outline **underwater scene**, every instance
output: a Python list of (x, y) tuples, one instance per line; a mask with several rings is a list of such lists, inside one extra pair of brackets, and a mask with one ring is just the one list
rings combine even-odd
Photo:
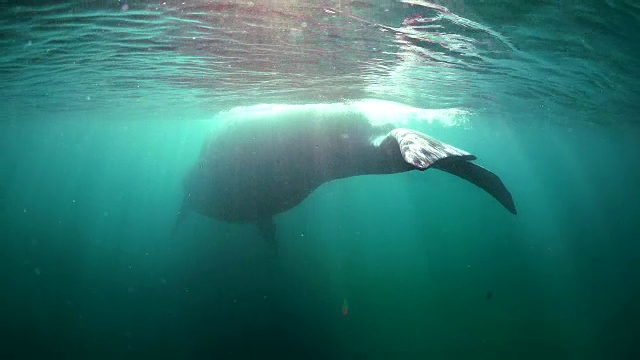
[(0, 359), (640, 359), (640, 31), (640, 7), (635, 0), (579, 1), (343, 0), (166, 0), (0, 1)]

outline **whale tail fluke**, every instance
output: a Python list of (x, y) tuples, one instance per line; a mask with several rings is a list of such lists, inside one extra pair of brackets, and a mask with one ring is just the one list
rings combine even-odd
[(513, 214), (518, 214), (511, 194), (498, 176), (490, 171), (471, 162), (476, 156), (414, 130), (397, 128), (390, 133), (396, 140), (404, 161), (416, 169), (423, 171), (433, 167), (457, 176), (470, 182), (484, 190), (492, 196)]
[(511, 194), (498, 176), (485, 168), (467, 160), (460, 160), (458, 161), (441, 161), (434, 163), (433, 167), (442, 170), (466, 180), (483, 189), (492, 196), (513, 214), (518, 214)]

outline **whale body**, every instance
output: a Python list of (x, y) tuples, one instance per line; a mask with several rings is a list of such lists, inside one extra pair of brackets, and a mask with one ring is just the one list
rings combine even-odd
[(487, 192), (513, 214), (517, 213), (512, 196), (498, 176), (473, 162), (476, 156), (420, 132), (386, 123), (374, 123), (360, 108), (346, 104), (330, 105), (292, 105), (258, 108), (264, 111), (248, 110), (237, 112), (203, 144), (199, 157), (184, 180), (184, 197), (180, 219), (190, 210), (225, 222), (256, 223), (263, 237), (271, 241), (276, 237), (273, 216), (297, 206), (315, 189), (328, 181), (366, 174), (390, 174), (414, 170), (423, 171), (433, 168), (461, 177)]

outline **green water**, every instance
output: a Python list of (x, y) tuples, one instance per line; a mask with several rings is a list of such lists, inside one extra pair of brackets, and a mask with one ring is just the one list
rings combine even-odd
[[(394, 38), (369, 39), (381, 30), (364, 26), (360, 42), (349, 38), (358, 23), (345, 19), (318, 20), (351, 41), (342, 55), (317, 64), (295, 58), (283, 48), (270, 71), (252, 61), (269, 47), (251, 46), (245, 56), (230, 40), (225, 51), (174, 45), (196, 33), (178, 31), (208, 22), (205, 13), (229, 9), (187, 8), (182, 18), (175, 12), (144, 8), (145, 2), (130, 3), (135, 15), (117, 15), (117, 9), (97, 2), (24, 8), (10, 2), (2, 14), (3, 48), (0, 71), (5, 83), (0, 93), (0, 356), (4, 359), (237, 358), (260, 359), (637, 359), (640, 328), (640, 227), (637, 222), (640, 214), (640, 130), (637, 126), (637, 60), (633, 56), (632, 26), (623, 32), (622, 19), (639, 19), (635, 4), (623, 2), (607, 5), (619, 25), (584, 26), (603, 9), (577, 5), (586, 14), (577, 35), (587, 33), (593, 53), (577, 51), (567, 26), (563, 59), (545, 39), (551, 28), (525, 19), (538, 18), (559, 27), (563, 22), (550, 15), (567, 10), (563, 7), (492, 7), (444, 3), (452, 12), (481, 24), (463, 31), (444, 22), (445, 29), (477, 39), (478, 58), (453, 52), (434, 63), (419, 57), (408, 67), (395, 66), (393, 53), (362, 53), (374, 42), (386, 51), (398, 50)], [(512, 216), (493, 199), (462, 180), (438, 171), (355, 177), (324, 184), (293, 210), (277, 215), (278, 253), (263, 241), (253, 226), (220, 222), (192, 214), (172, 239), (171, 233), (182, 196), (182, 179), (197, 157), (208, 132), (216, 127), (215, 113), (233, 106), (265, 102), (315, 103), (368, 98), (393, 100), (425, 109), (464, 109), (463, 121), (451, 127), (399, 113), (396, 119), (477, 155), (479, 163), (499, 174), (514, 196), (519, 215)], [(410, 13), (432, 10), (391, 5), (390, 10), (353, 4), (353, 14), (373, 16), (376, 23), (396, 26)], [(151, 33), (167, 42), (158, 52), (123, 47)], [(323, 37), (294, 43), (307, 55), (326, 41), (326, 48), (341, 47)], [(69, 35), (54, 33), (45, 24), (79, 31), (76, 41), (52, 41)], [(225, 43), (224, 28), (212, 19), (211, 34)], [(36, 51), (38, 39), (48, 39), (51, 56)], [(132, 31), (135, 20), (154, 30)], [(276, 17), (267, 29), (276, 28), (288, 20)], [(310, 32), (326, 29), (307, 20)], [(619, 43), (601, 40), (620, 32)], [(118, 42), (118, 24), (129, 38)], [(607, 61), (602, 49), (618, 49)], [(244, 68), (225, 71), (226, 61)], [(438, 62), (459, 63), (447, 70)], [(573, 73), (562, 67), (573, 59)]]

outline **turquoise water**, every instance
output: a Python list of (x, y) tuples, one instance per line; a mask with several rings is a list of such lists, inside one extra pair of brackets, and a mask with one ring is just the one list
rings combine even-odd
[[(0, 12), (0, 316), (1, 358), (119, 358), (518, 359), (637, 359), (640, 355), (636, 344), (640, 330), (639, 238), (640, 190), (638, 107), (640, 10), (633, 1), (575, 2), (549, 6), (527, 2), (313, 2), (254, 1), (250, 4), (207, 2), (3, 2)], [(385, 100), (400, 104), (367, 109), (476, 154), (479, 163), (500, 175), (514, 196), (519, 215), (512, 216), (490, 197), (463, 181), (438, 171), (356, 177), (323, 184), (296, 208), (276, 216), (279, 249), (276, 255), (251, 225), (224, 223), (196, 215), (188, 217), (174, 238), (171, 234), (182, 197), (182, 181), (210, 131), (215, 131), (226, 109), (263, 103), (338, 103), (363, 99)]]

